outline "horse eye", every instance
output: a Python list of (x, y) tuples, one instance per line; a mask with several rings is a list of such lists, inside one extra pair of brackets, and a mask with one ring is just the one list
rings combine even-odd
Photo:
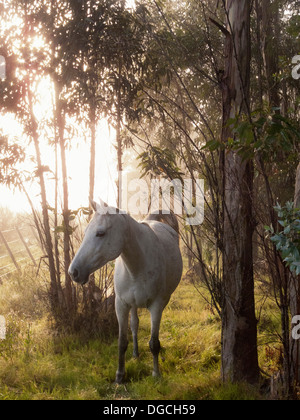
[(99, 237), (100, 238), (105, 236), (105, 232), (99, 231), (98, 233), (97, 231), (96, 237)]

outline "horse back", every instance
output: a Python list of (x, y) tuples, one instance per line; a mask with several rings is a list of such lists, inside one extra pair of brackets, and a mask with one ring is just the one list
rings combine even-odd
[(149, 221), (155, 221), (163, 223), (169, 226), (173, 229), (175, 230), (175, 231), (178, 235), (178, 242), (179, 240), (179, 225), (178, 220), (176, 216), (172, 211), (170, 214), (160, 214), (162, 213), (156, 214), (149, 214), (145, 220), (146, 224), (148, 220)]
[[(160, 245), (161, 252), (160, 256), (163, 257), (165, 263), (166, 285), (170, 296), (176, 288), (180, 281), (182, 273), (183, 266), (181, 253), (179, 243), (179, 228), (177, 219), (174, 214), (172, 218), (164, 216), (171, 216), (169, 215), (161, 215), (150, 215), (144, 223), (147, 224), (154, 233)], [(165, 221), (156, 220), (161, 217)]]

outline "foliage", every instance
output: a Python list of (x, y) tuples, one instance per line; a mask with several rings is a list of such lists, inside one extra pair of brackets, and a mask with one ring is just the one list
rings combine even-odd
[[(138, 11), (133, 15), (122, 0), (103, 0), (79, 2), (54, 0), (45, 3), (23, 0), (8, 0), (3, 8), (4, 20), (8, 22), (0, 29), (1, 53), (7, 61), (7, 79), (0, 82), (0, 92), (3, 99), (0, 105), (1, 113), (12, 112), (23, 128), (22, 141), (32, 142), (35, 148), (35, 170), (31, 172), (30, 180), (39, 183), (43, 210), (41, 218), (35, 217), (48, 257), (51, 282), (49, 297), (53, 305), (53, 313), (59, 318), (64, 313), (72, 325), (72, 310), (79, 310), (79, 299), (75, 298), (76, 292), (68, 273), (73, 247), (71, 237), (76, 231), (74, 220), (79, 212), (89, 216), (87, 209), (70, 211), (68, 200), (68, 185), (69, 181), (66, 155), (67, 147), (73, 147), (72, 141), (78, 131), (89, 131), (91, 142), (96, 141), (99, 120), (105, 117), (110, 125), (116, 128), (138, 117), (133, 102), (137, 92), (140, 74), (145, 67), (142, 62), (144, 47), (145, 28)], [(4, 148), (1, 141), (1, 158), (0, 180), (9, 184), (19, 181), (14, 166), (24, 159), (32, 159), (25, 151), (19, 156), (21, 149), (14, 143)], [(48, 110), (44, 111), (38, 87), (41, 82), (47, 84), (51, 97)], [(55, 159), (55, 168), (49, 166), (41, 152), (46, 141), (52, 146)], [(86, 174), (91, 186), (93, 181), (92, 159), (96, 159), (91, 146), (90, 174)], [(63, 190), (62, 210), (58, 208), (59, 186)], [(53, 207), (49, 206), (49, 196), (55, 197)], [(46, 183), (46, 177), (50, 174), (53, 183)], [(61, 236), (63, 240), (63, 252), (59, 249)], [(54, 224), (50, 218), (50, 210), (54, 216)], [(39, 106), (42, 110), (42, 116), (36, 110)], [(94, 199), (87, 194), (86, 199)]]
[(170, 179), (181, 179), (183, 172), (181, 172), (176, 162), (176, 157), (175, 153), (171, 150), (167, 149), (162, 149), (157, 146), (149, 146), (148, 150), (139, 155), (138, 159), (141, 161), (139, 165), (142, 171), (141, 176), (142, 177), (149, 173), (160, 176), (166, 176)]
[(253, 159), (255, 156), (259, 156), (264, 162), (277, 162), (284, 158), (289, 160), (289, 162), (294, 161), (298, 159), (298, 153), (300, 137), (299, 122), (294, 122), (278, 113), (275, 108), (272, 113), (264, 110), (257, 110), (251, 113), (251, 119), (247, 116), (242, 117), (237, 116), (228, 121), (228, 126), (231, 126), (235, 137), (229, 139), (227, 144), (223, 144), (216, 140), (209, 141), (204, 148), (213, 151), (220, 149), (231, 150), (235, 151), (245, 160)]
[(7, 137), (0, 134), (0, 183), (5, 184), (8, 186), (15, 186), (20, 184), (21, 176), (19, 169), (17, 169), (18, 165), (24, 161), (25, 157), (25, 151), (18, 143), (14, 143), (10, 141)]
[[(262, 51), (265, 34), (261, 19), (262, 0), (253, 1), (252, 16), (252, 43), (253, 49), (250, 108), (260, 110), (250, 111), (247, 116), (237, 116), (228, 121), (234, 134), (225, 145), (219, 141), (222, 125), (221, 87), (224, 82), (224, 33), (212, 21), (225, 23), (224, 3), (218, 1), (215, 8), (210, 0), (164, 1), (140, 0), (131, 11), (123, 0), (55, 0), (40, 2), (33, 0), (6, 0), (5, 5), (0, 5), (6, 24), (0, 27), (1, 45), (0, 52), (7, 60), (7, 79), (0, 83), (1, 111), (14, 113), (22, 124), (23, 132), (22, 141), (34, 140), (38, 150), (39, 143), (49, 141), (56, 153), (60, 138), (62, 149), (73, 147), (74, 125), (80, 125), (82, 130), (92, 133), (98, 120), (105, 117), (115, 129), (123, 126), (122, 143), (137, 148), (141, 163), (139, 169), (142, 175), (166, 176), (175, 179), (186, 175), (193, 179), (201, 173), (207, 184), (205, 223), (200, 227), (182, 230), (182, 235), (199, 288), (205, 287), (211, 294), (207, 302), (215, 301), (220, 312), (224, 290), (222, 282), (223, 223), (224, 217), (222, 159), (224, 152), (235, 151), (245, 160), (256, 159), (254, 202), (263, 204), (264, 210), (254, 212), (259, 222), (258, 233), (262, 226), (271, 222), (274, 200), (284, 193), (290, 196), (293, 186), (294, 168), (299, 156), (299, 82), (291, 78), (291, 51), (298, 54), (299, 36), (299, 1), (278, 0), (270, 3), (270, 14), (279, 13), (268, 22), (277, 49), (273, 55), (278, 61), (278, 67), (269, 76), (267, 65), (268, 51)], [(175, 336), (183, 346), (172, 357), (166, 370), (174, 377), (153, 390), (153, 396), (179, 396), (182, 389), (177, 384), (192, 365), (188, 356), (200, 368), (189, 378), (191, 387), (187, 384), (185, 396), (193, 398), (199, 390), (197, 379), (200, 371), (213, 367), (219, 362), (219, 348), (215, 342), (206, 350), (187, 347), (177, 327), (187, 329), (187, 325), (173, 322), (170, 318), (166, 333), (171, 341)], [(81, 386), (72, 375), (56, 373), (54, 380), (40, 365), (38, 373), (32, 363), (32, 377), (38, 378), (27, 395), (39, 390), (41, 396), (51, 396), (62, 386), (71, 387), (78, 397), (103, 396), (108, 386), (112, 396), (115, 390), (102, 378), (97, 389), (94, 373)], [(278, 211), (283, 231), (275, 234), (272, 230), (273, 241), (293, 271), (297, 273), (299, 269), (298, 225), (299, 217), (290, 204)], [(62, 273), (67, 261), (57, 242), (60, 236), (67, 238), (78, 233), (75, 217), (81, 213), (88, 216), (88, 209), (71, 210), (65, 207), (63, 222), (59, 210), (48, 206), (49, 193), (45, 190), (44, 215), (52, 211), (56, 222), (51, 232), (56, 258), (55, 274), (58, 285), (63, 285)], [(29, 158), (13, 139), (0, 138), (0, 180), (13, 185), (20, 175), (15, 169), (24, 158)], [(50, 115), (38, 120), (34, 112), (41, 100), (37, 94), (37, 84), (46, 78), (52, 83), (55, 106), (49, 106)], [(59, 171), (49, 167), (47, 162), (37, 162), (31, 178), (36, 181), (51, 173), (57, 182)], [(263, 105), (271, 90), (278, 90), (282, 108), (272, 109), (273, 103)], [(147, 368), (143, 363), (137, 366), (131, 363), (131, 378), (140, 379)], [(130, 396), (145, 397), (152, 382), (142, 378), (144, 393), (136, 388)], [(275, 252), (265, 280), (270, 288), (273, 264), (279, 263)], [(61, 369), (65, 362), (54, 356), (50, 361)], [(258, 255), (264, 252), (263, 245), (259, 243)], [(111, 378), (114, 374), (110, 366), (106, 371)], [(194, 335), (199, 328), (198, 323), (192, 327)], [(201, 351), (201, 363), (197, 364), (197, 354)], [(212, 395), (208, 386), (202, 394)], [(234, 386), (227, 394), (237, 394)], [(11, 381), (4, 392), (14, 387)], [(7, 372), (19, 383), (6, 365)], [(41, 232), (47, 232), (46, 226), (41, 226)], [(69, 363), (72, 370), (77, 364)], [(116, 346), (109, 351), (116, 353)], [(130, 137), (124, 131), (130, 129)], [(63, 186), (68, 183), (66, 175)], [(179, 372), (173, 372), (177, 365)]]
[[(59, 225), (55, 226), (54, 231), (58, 239), (60, 233), (64, 233), (68, 231), (70, 235), (73, 235), (78, 227), (78, 223), (81, 219), (86, 217), (87, 218), (91, 217), (93, 212), (90, 208), (86, 207), (81, 207), (75, 210), (69, 210), (68, 213), (68, 218), (69, 222), (75, 222), (74, 226), (68, 225), (67, 227), (63, 219), (61, 225)], [(48, 208), (55, 216), (59, 216), (56, 212), (55, 208), (49, 206)]]
[(276, 233), (273, 227), (266, 227), (267, 232), (271, 233), (271, 240), (275, 244), (277, 249), (281, 254), (284, 261), (289, 267), (291, 271), (300, 276), (300, 209), (295, 209), (292, 201), (285, 204), (285, 206), (281, 206), (278, 204), (275, 208), (279, 218), (278, 223), (284, 229)]

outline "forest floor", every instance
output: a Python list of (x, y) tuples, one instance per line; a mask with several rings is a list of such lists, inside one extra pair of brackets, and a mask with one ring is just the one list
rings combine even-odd
[[(37, 316), (34, 320), (26, 315), (27, 307), (19, 308), (18, 302), (26, 296), (10, 289), (9, 298), (4, 299), (6, 286), (0, 286), (3, 292), (0, 296), (0, 310), (7, 319), (7, 336), (5, 340), (0, 340), (0, 400), (117, 400), (121, 399), (138, 400), (217, 400), (266, 399), (260, 388), (247, 385), (222, 385), (220, 378), (221, 338), (221, 321), (191, 283), (182, 280), (163, 315), (160, 338), (162, 346), (160, 362), (162, 375), (160, 379), (152, 378), (152, 358), (148, 344), (150, 336), (150, 316), (146, 310), (140, 310), (140, 326), (139, 335), (140, 359), (136, 360), (131, 357), (133, 348), (131, 339), (127, 353), (126, 372), (126, 382), (123, 386), (114, 384), (118, 355), (117, 337), (98, 339), (83, 340), (76, 336), (65, 335), (61, 336), (56, 335), (51, 331), (46, 317)], [(267, 302), (263, 296), (258, 296), (258, 301), (264, 303), (259, 310), (259, 357), (262, 370), (270, 374), (277, 369), (280, 357), (280, 345), (274, 338), (279, 327), (278, 311), (272, 302)], [(37, 299), (36, 307), (38, 313), (38, 296), (34, 296), (30, 303)]]

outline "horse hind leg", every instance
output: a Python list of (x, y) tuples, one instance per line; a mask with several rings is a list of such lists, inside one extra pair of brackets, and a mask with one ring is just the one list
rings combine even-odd
[(133, 339), (133, 357), (137, 359), (138, 357), (139, 359), (138, 340), (138, 336), (139, 320), (137, 312), (137, 308), (132, 308), (131, 311), (131, 327)]
[(151, 309), (150, 308), (151, 318), (151, 338), (149, 344), (149, 346), (153, 356), (153, 371), (152, 375), (155, 377), (159, 377), (160, 375), (159, 362), (159, 355), (161, 347), (160, 344), (159, 337), (159, 333), (160, 325), (162, 314), (162, 310), (155, 308)]
[(120, 385), (123, 381), (125, 376), (125, 357), (128, 345), (128, 320), (130, 307), (124, 305), (120, 300), (116, 299), (116, 312), (118, 320), (119, 326), (119, 362), (118, 369), (116, 373), (116, 383)]

